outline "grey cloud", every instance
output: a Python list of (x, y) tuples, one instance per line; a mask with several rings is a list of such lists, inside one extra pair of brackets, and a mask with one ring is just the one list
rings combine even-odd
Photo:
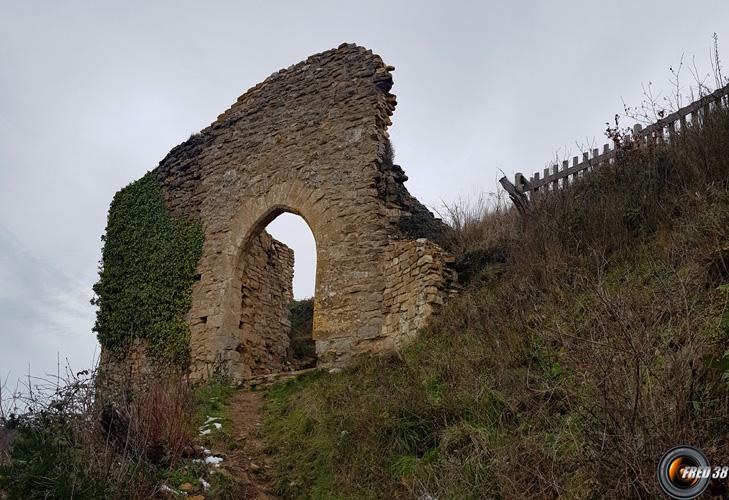
[(90, 291), (86, 284), (75, 279), (52, 265), (37, 258), (15, 237), (5, 229), (0, 228), (0, 322), (2, 326), (2, 356), (0, 360), (0, 373), (5, 377), (9, 372), (17, 376), (26, 371), (29, 364), (34, 374), (43, 374), (49, 371), (55, 371), (57, 356), (70, 361), (73, 366), (88, 367), (92, 361), (95, 343), (90, 328), (93, 317), (93, 309), (89, 303)]

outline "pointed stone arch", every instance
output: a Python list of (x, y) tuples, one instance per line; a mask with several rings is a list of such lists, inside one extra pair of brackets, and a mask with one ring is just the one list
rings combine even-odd
[(275, 216), (284, 211), (300, 215), (310, 226), (318, 248), (314, 334), (320, 366), (340, 366), (359, 353), (393, 350), (410, 340), (453, 289), (454, 277), (450, 258), (440, 245), (447, 228), (406, 191), (404, 170), (394, 164), (387, 129), (397, 100), (390, 92), (393, 69), (369, 50), (348, 43), (273, 74), (244, 94), (211, 125), (171, 151), (156, 170), (169, 208), (176, 214), (202, 220), (206, 238), (188, 319), (191, 332), (192, 376), (203, 378), (213, 365), (224, 363), (237, 379), (249, 376), (239, 342), (240, 286), (237, 270), (252, 241)]

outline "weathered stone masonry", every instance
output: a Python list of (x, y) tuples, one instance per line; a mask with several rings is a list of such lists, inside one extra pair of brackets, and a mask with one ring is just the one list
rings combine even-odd
[(251, 248), (241, 256), (239, 285), (241, 289), (241, 314), (238, 327), (239, 344), (237, 349), (241, 357), (239, 373), (244, 377), (283, 371), (288, 357), (289, 332), (291, 325), (289, 318), (289, 305), (293, 299), (292, 283), (293, 277), (294, 255), (292, 250), (282, 243), (275, 240), (265, 231), (251, 241)]
[[(393, 164), (387, 129), (397, 101), (391, 91), (393, 69), (367, 49), (346, 43), (274, 74), (245, 93), (211, 125), (172, 150), (156, 170), (168, 206), (174, 214), (196, 218), (204, 224), (205, 242), (188, 318), (191, 331), (191, 376), (204, 377), (214, 365), (223, 363), (237, 379), (280, 368), (286, 346), (277, 342), (286, 325), (276, 308), (290, 296), (290, 277), (277, 271), (293, 264), (290, 251), (261, 233), (264, 227), (283, 211), (298, 214), (309, 224), (317, 244), (317, 270), (313, 330), (319, 366), (339, 366), (358, 353), (393, 350), (410, 340), (451, 291), (454, 276), (448, 255), (437, 245), (447, 228), (406, 191), (404, 170)], [(262, 255), (271, 250), (276, 255), (270, 263)]]

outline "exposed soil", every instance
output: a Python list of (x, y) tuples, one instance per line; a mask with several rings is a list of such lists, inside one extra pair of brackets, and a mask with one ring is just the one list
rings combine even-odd
[(230, 419), (235, 443), (237, 447), (231, 451), (226, 449), (224, 467), (241, 485), (241, 498), (266, 500), (279, 498), (275, 493), (275, 482), (272, 475), (273, 467), (272, 461), (265, 451), (265, 447), (260, 434), (264, 402), (262, 393), (244, 390), (237, 393), (232, 397), (228, 410), (228, 415)]

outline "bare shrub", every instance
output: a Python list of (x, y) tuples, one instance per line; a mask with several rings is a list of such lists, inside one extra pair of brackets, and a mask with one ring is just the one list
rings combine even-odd
[[(705, 72), (699, 69), (695, 55), (688, 61), (685, 54), (682, 54), (677, 65), (673, 65), (669, 69), (671, 76), (668, 81), (671, 87), (669, 94), (655, 89), (653, 81), (642, 85), (642, 95), (641, 102), (635, 106), (630, 106), (623, 102), (624, 115), (646, 125), (653, 123), (691, 102), (695, 101), (728, 84), (729, 80), (724, 74), (719, 49), (719, 42), (717, 33), (712, 33), (712, 45), (709, 51), (709, 60), (711, 71)], [(690, 81), (686, 83), (686, 71), (689, 75)]]
[(145, 391), (140, 392), (127, 407), (111, 409), (98, 403), (95, 398), (95, 373), (83, 372), (75, 374), (68, 371), (64, 376), (49, 380), (29, 379), (27, 389), (18, 393), (24, 411), (21, 415), (4, 416), (0, 422), (5, 429), (11, 429), (14, 436), (5, 462), (0, 468), (0, 485), (12, 495), (29, 497), (147, 498), (153, 496), (157, 486), (158, 476), (155, 467), (172, 468), (183, 458), (192, 456), (192, 444), (195, 434), (193, 393), (185, 380), (161, 377)]
[(180, 377), (167, 375), (155, 378), (154, 383), (150, 383), (142, 390), (137, 391), (134, 398), (126, 405), (121, 407), (111, 404), (98, 403), (94, 409), (94, 418), (98, 425), (92, 439), (103, 439), (114, 452), (135, 460), (147, 462), (153, 465), (174, 466), (182, 459), (193, 455), (194, 418), (195, 418), (194, 394), (188, 383)]

